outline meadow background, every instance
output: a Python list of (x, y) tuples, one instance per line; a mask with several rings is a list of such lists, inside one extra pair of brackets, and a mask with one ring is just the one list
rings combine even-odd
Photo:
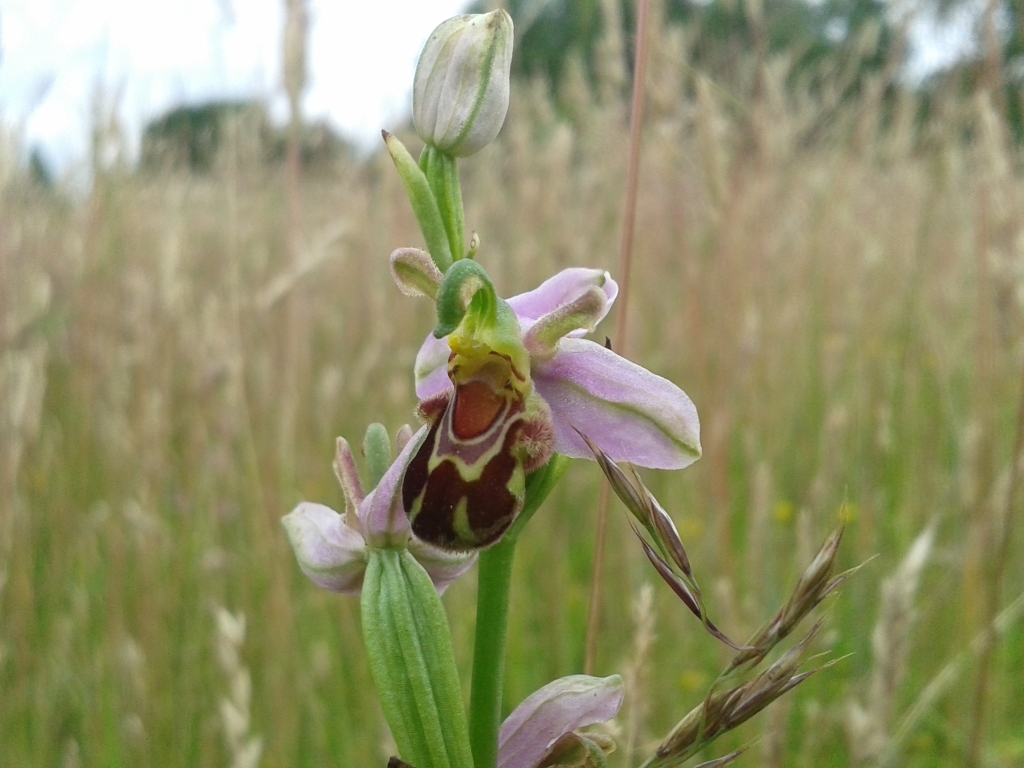
[[(840, 566), (870, 562), (830, 601), (818, 649), (844, 658), (715, 746), (706, 759), (754, 741), (739, 766), (1024, 766), (1024, 570), (1011, 471), (1024, 359), (1024, 177), (998, 92), (979, 84), (918, 94), (888, 88), (883, 71), (850, 95), (841, 65), (813, 82), (792, 85), (787, 58), (748, 54), (725, 84), (692, 66), (686, 28), (654, 24), (627, 340), (612, 343), (689, 392), (701, 414), (704, 457), (686, 472), (644, 474), (678, 525), (718, 626), (742, 640), (775, 612), (821, 541), (843, 516), (849, 521)], [(83, 195), (39, 185), (19, 160), (18, 136), (4, 133), (0, 161), (0, 766), (384, 766), (389, 744), (362, 651), (357, 601), (318, 590), (299, 572), (279, 521), (302, 498), (343, 505), (331, 468), (335, 435), (357, 442), (371, 420), (395, 428), (413, 419), (412, 361), (434, 318), (430, 304), (401, 296), (387, 273), (392, 249), (421, 243), (410, 208), (388, 156), (342, 157), (290, 177), (286, 166), (266, 163), (243, 128), (229, 135), (209, 173), (138, 172), (119, 154), (116, 122), (97, 113), (92, 187)], [(527, 290), (558, 269), (578, 265), (616, 269), (628, 130), (628, 72), (613, 63), (589, 77), (571, 63), (556, 93), (539, 81), (517, 80), (508, 121), (497, 142), (463, 164), (468, 226), (482, 235), (480, 258), (505, 296)], [(613, 765), (634, 765), (700, 697), (729, 658), (654, 576), (615, 502), (611, 511), (596, 673), (623, 672), (631, 685)], [(592, 463), (579, 461), (525, 532), (516, 561), (505, 699), (509, 709), (544, 682), (582, 669), (600, 473)], [(470, 575), (445, 595), (464, 683), (468, 683), (475, 585)]]

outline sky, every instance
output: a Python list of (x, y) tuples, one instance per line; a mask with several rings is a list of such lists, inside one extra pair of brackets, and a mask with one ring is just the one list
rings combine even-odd
[[(217, 98), (260, 97), (270, 102), (272, 113), (284, 118), (280, 49), (284, 0), (177, 0), (168, 3), (149, 0), (7, 0), (0, 5), (0, 126), (14, 131), (28, 148), (39, 148), (49, 165), (62, 174), (84, 160), (96, 93), (116, 104), (129, 146), (135, 151), (144, 122), (179, 104)], [(310, 77), (303, 108), (308, 118), (326, 118), (340, 133), (368, 147), (378, 140), (380, 129), (402, 121), (410, 108), (413, 73), (420, 49), (435, 25), (462, 10), (469, 0), (309, 0), (312, 21), (309, 48)], [(922, 18), (916, 25), (917, 53), (910, 65), (914, 77), (948, 64), (969, 46), (968, 23), (938, 28)]]
[[(137, 146), (141, 125), (175, 105), (207, 99), (256, 96), (268, 99), (274, 111), (284, 116), (280, 52), (285, 0), (177, 0), (165, 3), (142, 0), (11, 0), (0, 4), (0, 123), (21, 136), (25, 146), (40, 148), (51, 166), (62, 171), (85, 157), (96, 93), (116, 101), (129, 143)], [(401, 120), (410, 108), (412, 79), (418, 52), (437, 23), (462, 11), (468, 0), (310, 0), (309, 81), (303, 106), (308, 117), (327, 117), (338, 131), (365, 144), (379, 138), (380, 129)]]

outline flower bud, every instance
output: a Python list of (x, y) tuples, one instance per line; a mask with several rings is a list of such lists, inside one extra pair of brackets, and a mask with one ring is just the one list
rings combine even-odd
[(614, 742), (595, 733), (573, 734), (577, 728), (608, 721), (616, 715), (624, 699), (623, 680), (617, 675), (601, 678), (584, 675), (571, 675), (551, 682), (529, 696), (512, 713), (500, 727), (497, 765), (501, 768), (532, 768), (543, 765), (585, 766), (602, 765), (604, 754), (614, 749)]
[[(450, 583), (469, 570), (475, 560), (473, 555), (440, 550), (410, 535), (410, 525), (402, 507), (401, 480), (416, 449), (426, 433), (426, 427), (414, 436), (410, 428), (404, 427), (400, 455), (384, 472), (377, 486), (368, 494), (364, 494), (350, 446), (344, 438), (338, 438), (335, 470), (345, 494), (347, 511), (342, 515), (321, 504), (302, 502), (282, 521), (302, 570), (317, 585), (332, 591), (353, 594), (361, 593), (370, 550), (377, 548), (407, 549), (428, 574), (438, 593), (442, 593)], [(372, 425), (366, 434), (377, 456), (370, 462), (380, 464), (374, 475), (390, 460), (389, 440), (380, 425)]]
[(354, 516), (351, 512), (341, 515), (326, 506), (303, 501), (282, 521), (302, 570), (315, 584), (331, 591), (357, 595), (361, 589), (366, 563), (366, 546), (360, 531), (352, 525)]
[(413, 114), (415, 129), (424, 142), (452, 156), (463, 157), (475, 153), (493, 140), (503, 124), (508, 107), (510, 72), (513, 43), (513, 25), (510, 16), (502, 9), (486, 14), (457, 16), (443, 22), (434, 30), (423, 49), (416, 70), (413, 94)]

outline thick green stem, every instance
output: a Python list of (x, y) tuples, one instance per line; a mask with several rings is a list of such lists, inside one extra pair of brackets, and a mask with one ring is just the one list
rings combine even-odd
[(507, 536), (496, 545), (479, 553), (478, 595), (469, 728), (474, 768), (495, 768), (498, 748), (498, 730), (500, 725), (504, 663), (508, 624), (508, 614), (512, 569), (516, 540)]
[(525, 525), (546, 498), (568, 467), (570, 459), (556, 454), (546, 465), (528, 476), (524, 507), (519, 517), (497, 544), (481, 552), (479, 558), (477, 613), (469, 723), (470, 740), (475, 768), (495, 768), (498, 749), (498, 734), (501, 721), (502, 689), (512, 570), (516, 542)]
[(459, 176), (455, 158), (427, 144), (419, 157), (419, 166), (425, 175), (436, 200), (447, 234), (453, 260), (457, 261), (465, 256), (464, 244), (465, 240), (465, 216)]

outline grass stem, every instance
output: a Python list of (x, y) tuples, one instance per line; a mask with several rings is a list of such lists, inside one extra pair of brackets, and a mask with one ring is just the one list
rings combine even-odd
[[(646, 66), (649, 34), (650, 0), (640, 0), (638, 7), (637, 36), (634, 70), (626, 192), (623, 206), (620, 239), (620, 260), (617, 278), (620, 286), (618, 311), (615, 328), (615, 342), (617, 352), (624, 355), (626, 348), (629, 296), (636, 211), (641, 141), (644, 107)], [(589, 600), (584, 672), (591, 675), (594, 668), (600, 624), (600, 604), (608, 510), (610, 496), (608, 484), (603, 482), (597, 516), (594, 559)]]
[[(994, 528), (992, 540), (996, 545), (985, 596), (985, 626), (993, 626), (1000, 613), (1004, 579), (1010, 557), (1014, 505), (1018, 492), (1022, 467), (1024, 463), (1024, 370), (1022, 370), (1016, 429), (1010, 469), (1010, 476), (1001, 510), (994, 510)], [(988, 720), (988, 705), (992, 660), (998, 639), (997, 632), (985, 632), (982, 637), (975, 682), (968, 765), (980, 765), (982, 744), (984, 744)]]

